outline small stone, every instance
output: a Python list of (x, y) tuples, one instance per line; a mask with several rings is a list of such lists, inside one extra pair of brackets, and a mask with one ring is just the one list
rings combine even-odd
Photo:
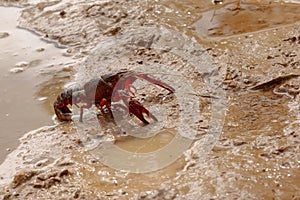
[(37, 66), (43, 61), (39, 59), (35, 59), (37, 60), (30, 61), (27, 66), (29, 67), (30, 65), (30, 67)]
[(17, 173), (14, 177), (12, 184), (12, 188), (16, 188), (17, 187), (23, 183), (29, 180), (35, 175), (38, 174), (34, 171), (21, 171)]
[(19, 73), (24, 71), (25, 69), (22, 67), (17, 67), (10, 69), (10, 72), (13, 73)]
[(57, 183), (61, 183), (61, 179), (57, 177), (53, 177), (49, 178), (46, 182), (45, 180), (44, 188), (48, 189), (53, 186), (57, 184)]
[(63, 19), (65, 17), (66, 13), (63, 9), (62, 12), (61, 10), (59, 14)]
[(66, 169), (64, 170), (59, 173), (59, 177), (70, 175), (70, 174), (69, 170)]
[(0, 39), (5, 38), (9, 36), (9, 33), (5, 32), (0, 32)]
[(76, 199), (79, 198), (81, 190), (80, 192), (79, 188), (74, 194), (74, 198)]
[(33, 186), (33, 188), (40, 189), (44, 187), (44, 185), (40, 183), (35, 183)]
[(49, 163), (49, 159), (45, 159), (41, 160), (37, 162), (36, 162), (35, 166), (39, 167), (44, 166), (45, 166)]
[(5, 194), (3, 198), (3, 200), (7, 200), (11, 199), (11, 195), (12, 196), (9, 192), (8, 194)]
[(78, 138), (78, 139), (75, 140), (78, 145), (82, 146), (83, 144), (82, 140)]
[(30, 66), (29, 65), (29, 63), (25, 61), (22, 61), (17, 63), (16, 62), (15, 67), (22, 67), (22, 68)]
[(46, 49), (43, 48), (39, 48), (35, 50), (38, 52), (42, 52)]
[(41, 97), (37, 99), (39, 100), (37, 101), (43, 101), (49, 98), (47, 97)]
[(104, 35), (114, 36), (115, 35), (121, 31), (121, 27), (113, 27), (111, 28), (104, 33)]

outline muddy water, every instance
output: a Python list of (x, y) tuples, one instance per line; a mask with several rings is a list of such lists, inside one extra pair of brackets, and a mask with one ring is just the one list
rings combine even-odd
[[(234, 8), (234, 4), (230, 4), (205, 12), (200, 20), (195, 23), (195, 27), (200, 36), (206, 39), (213, 37), (216, 39), (219, 37), (226, 37), (245, 33), (249, 33), (255, 31), (260, 31), (266, 29), (274, 28), (280, 26), (285, 26), (293, 23), (300, 20), (299, 11), (299, 5), (295, 4), (285, 5), (286, 6), (278, 5), (261, 5), (259, 6), (255, 4), (242, 4), (241, 9), (230, 12), (229, 13), (230, 9)], [(232, 23), (227, 23), (229, 21)], [(280, 15), (277, 13), (281, 13)]]
[[(299, 172), (300, 168), (299, 143), (299, 123), (300, 83), (299, 76), (283, 81), (271, 81), (290, 74), (299, 75), (300, 66), (299, 39), (300, 24), (297, 12), (300, 5), (284, 3), (243, 1), (241, 10), (234, 9), (235, 3), (215, 6), (209, 1), (185, 1), (181, 2), (165, 1), (145, 3), (134, 1), (110, 1), (106, 2), (92, 1), (87, 5), (85, 1), (76, 1), (43, 3), (29, 8), (22, 13), (21, 24), (63, 44), (71, 45), (69, 49), (78, 58), (88, 58), (75, 69), (79, 83), (94, 75), (121, 68), (135, 69), (158, 65), (164, 69), (177, 69), (194, 90), (192, 94), (198, 98), (201, 119), (195, 128), (200, 137), (196, 138), (184, 155), (171, 165), (155, 172), (137, 174), (111, 168), (104, 165), (87, 148), (78, 131), (78, 123), (65, 123), (31, 132), (22, 138), (18, 150), (12, 152), (0, 167), (0, 184), (3, 189), (0, 194), (7, 199), (22, 199), (26, 198), (41, 199), (60, 197), (64, 198), (99, 199), (299, 199), (300, 193)], [(202, 136), (208, 136), (210, 126), (212, 99), (221, 99), (214, 93), (207, 93), (203, 80), (209, 74), (216, 74), (220, 76), (223, 84), (218, 85), (226, 94), (226, 115), (221, 135), (214, 137), (216, 143), (211, 142), (214, 147), (210, 149), (203, 145)], [(169, 142), (172, 136), (169, 132), (149, 140), (126, 138), (122, 141), (116, 141), (115, 145), (127, 151), (144, 153), (156, 149)], [(206, 69), (216, 66), (217, 70), (207, 73), (195, 73), (195, 69), (199, 62), (191, 62), (194, 55), (213, 61), (205, 63)], [(166, 29), (170, 29), (177, 33), (185, 33), (185, 39), (164, 41), (159, 41), (167, 33)], [(175, 106), (171, 110), (175, 115), (168, 120), (167, 126), (178, 125), (178, 112), (184, 112)], [(41, 87), (40, 93), (45, 94), (47, 86), (58, 86), (54, 83), (65, 75), (60, 75)], [(169, 46), (175, 43), (187, 51), (178, 53)], [(142, 26), (154, 28), (160, 27), (154, 34), (150, 31), (144, 31)], [(266, 83), (263, 90), (255, 90), (255, 86)], [(148, 104), (147, 99), (156, 101), (150, 94), (143, 103)], [(125, 48), (128, 52), (119, 57)], [(160, 36), (150, 38), (151, 34)], [(150, 50), (142, 47), (152, 46)], [(112, 43), (121, 39), (120, 43)], [(276, 16), (286, 16), (280, 19)], [(175, 38), (168, 34), (168, 38)], [(188, 126), (194, 124), (186, 122)]]
[(17, 22), (21, 9), (13, 8), (0, 7), (0, 35), (1, 33), (0, 44), (1, 48), (0, 53), (0, 64), (1, 70), (0, 89), (1, 93), (0, 106), (1, 114), (0, 119), (1, 123), (0, 128), (0, 163), (4, 160), (5, 156), (18, 145), (18, 138), (28, 131), (38, 128), (42, 126), (52, 124), (51, 117), (53, 113), (49, 108), (51, 103), (48, 100), (50, 96), (51, 92), (42, 96), (37, 94), (40, 84), (53, 75), (42, 75), (46, 70), (57, 69), (67, 62), (68, 58), (62, 56), (63, 50), (58, 49), (52, 44), (48, 44), (42, 41), (34, 34), (22, 29), (17, 29)]

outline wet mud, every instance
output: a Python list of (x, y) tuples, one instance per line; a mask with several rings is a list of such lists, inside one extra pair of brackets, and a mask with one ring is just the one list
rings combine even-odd
[[(63, 199), (300, 199), (300, 193), (300, 125), (299, 121), (300, 85), (300, 24), (297, 12), (300, 7), (298, 3), (284, 3), (247, 1), (241, 3), (241, 9), (234, 9), (237, 3), (231, 2), (221, 5), (214, 5), (210, 2), (187, 1), (181, 2), (165, 1), (159, 2), (123, 1), (91, 2), (79, 1), (46, 1), (41, 3), (5, 1), (0, 1), (4, 4), (21, 5), (30, 4), (22, 12), (19, 20), (20, 26), (35, 32), (46, 41), (55, 43), (59, 46), (67, 46), (67, 54), (74, 57), (76, 64), (66, 70), (56, 70), (52, 78), (40, 85), (38, 95), (45, 96), (50, 88), (54, 88), (49, 96), (49, 100), (54, 101), (55, 93), (59, 94), (64, 88), (56, 82), (69, 83), (66, 87), (84, 82), (96, 75), (103, 75), (106, 71), (122, 69), (141, 69), (146, 66), (151, 73), (151, 66), (159, 67), (163, 70), (178, 72), (194, 91), (190, 99), (199, 102), (199, 113), (190, 118), (202, 119), (195, 123), (185, 123), (197, 131), (189, 148), (172, 164), (162, 169), (147, 173), (133, 173), (114, 169), (102, 164), (87, 148), (89, 140), (85, 141), (76, 122), (60, 123), (29, 132), (20, 139), (20, 145), (15, 151), (11, 152), (0, 166), (0, 198), (5, 199), (53, 199), (59, 197)], [(150, 141), (128, 137), (114, 141), (119, 147), (134, 152), (147, 152), (159, 148), (169, 142), (174, 132), (170, 131)], [(173, 102), (181, 97), (179, 93), (175, 98), (168, 100), (166, 104), (166, 127), (170, 129), (177, 126), (181, 111)], [(219, 90), (225, 92), (226, 114), (223, 118), (220, 113), (214, 113), (214, 102), (223, 97)], [(161, 99), (151, 94), (157, 90), (142, 87), (141, 91), (149, 95), (142, 99), (146, 106)], [(214, 75), (219, 78), (214, 91), (207, 89), (206, 77)], [(206, 139), (210, 134), (209, 129), (222, 124), (221, 135), (214, 135), (213, 140)], [(171, 84), (170, 73), (162, 73), (155, 76)], [(223, 119), (212, 124), (214, 115)], [(196, 73), (199, 66), (203, 73)], [(158, 143), (163, 137), (165, 143)], [(169, 44), (167, 37), (173, 38)], [(286, 16), (280, 19), (276, 16)]]

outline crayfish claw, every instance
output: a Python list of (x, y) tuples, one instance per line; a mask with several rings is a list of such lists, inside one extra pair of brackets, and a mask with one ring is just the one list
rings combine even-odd
[(131, 113), (133, 114), (139, 119), (146, 125), (151, 124), (145, 119), (143, 114), (145, 113), (148, 117), (151, 117), (154, 121), (158, 121), (156, 117), (148, 110), (139, 102), (136, 100), (130, 100), (129, 103), (129, 113)]
[(59, 109), (55, 109), (55, 113), (59, 121), (71, 121), (72, 113), (66, 112), (63, 111)]
[(72, 96), (73, 90), (68, 90), (58, 95), (58, 96), (56, 100), (53, 105), (54, 109), (56, 115), (58, 120), (61, 121), (71, 121), (72, 119), (71, 120), (72, 115), (72, 111), (67, 106), (72, 104)]

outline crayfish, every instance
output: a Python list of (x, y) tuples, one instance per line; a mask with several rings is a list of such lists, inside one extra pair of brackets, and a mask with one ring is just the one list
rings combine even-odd
[[(169, 91), (169, 94), (174, 93), (175, 89), (167, 84), (153, 78), (146, 74), (133, 71), (125, 71), (121, 71), (104, 75), (99, 78), (93, 79), (84, 84), (81, 88), (70, 89), (60, 94), (57, 99), (54, 103), (54, 111), (57, 116), (58, 120), (63, 121), (71, 121), (72, 113), (68, 106), (73, 104), (78, 106), (79, 108), (78, 103), (84, 103), (80, 108), (80, 114), (79, 121), (83, 122), (82, 121), (83, 115), (83, 110), (92, 107), (93, 104), (102, 112), (108, 111), (111, 115), (113, 117), (111, 109), (113, 106), (128, 110), (130, 114), (134, 115), (141, 121), (145, 124), (149, 124), (149, 122), (144, 118), (144, 114), (156, 121), (157, 121), (156, 117), (152, 114), (138, 101), (134, 99), (136, 89), (132, 84), (138, 79), (145, 80), (151, 83), (161, 87)], [(115, 102), (121, 101), (124, 104), (117, 104), (112, 105), (112, 101)]]

